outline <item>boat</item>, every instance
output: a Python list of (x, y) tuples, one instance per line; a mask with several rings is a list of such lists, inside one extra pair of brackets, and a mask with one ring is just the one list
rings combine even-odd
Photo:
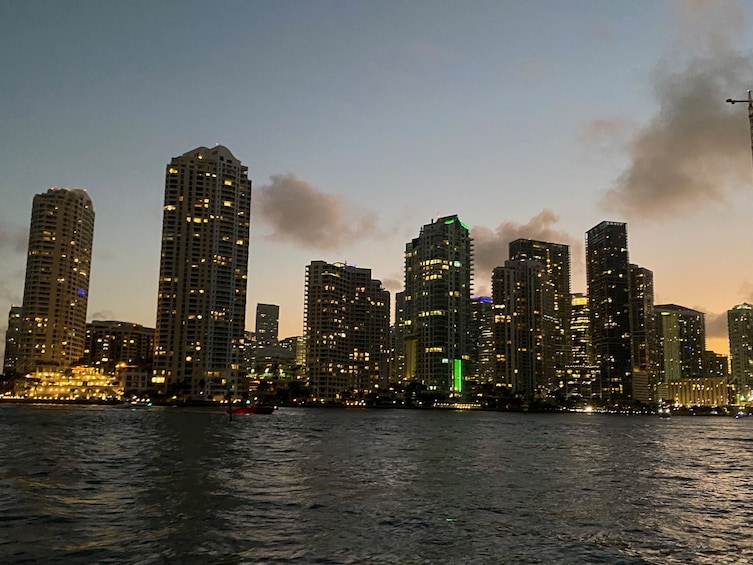
[(276, 407), (272, 406), (256, 404), (244, 404), (246, 405), (231, 406), (229, 410), (231, 414), (235, 415), (252, 414), (272, 414), (276, 409)]

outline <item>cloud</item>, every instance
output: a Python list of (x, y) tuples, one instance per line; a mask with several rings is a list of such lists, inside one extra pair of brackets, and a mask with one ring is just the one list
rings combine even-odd
[(652, 220), (696, 211), (709, 204), (724, 202), (731, 191), (749, 188), (753, 174), (749, 130), (743, 105), (731, 106), (724, 101), (729, 98), (741, 98), (753, 73), (750, 57), (734, 51), (731, 46), (743, 16), (736, 3), (699, 0), (679, 3), (679, 19), (686, 36), (695, 39), (687, 44), (696, 52), (688, 61), (683, 51), (657, 67), (652, 78), (658, 108), (653, 118), (630, 139), (628, 145), (630, 164), (618, 177), (614, 185), (602, 198), (601, 205), (610, 212), (617, 212), (632, 220)]
[(6, 226), (8, 225), (0, 227), (0, 251), (9, 251), (13, 253), (23, 254), (27, 252), (28, 238), (28, 228), (23, 228), (19, 226)]
[(524, 224), (512, 221), (503, 222), (495, 230), (482, 226), (474, 226), (471, 231), (474, 242), (474, 266), (475, 274), (474, 279), (480, 283), (479, 290), (484, 291), (491, 278), (491, 272), (495, 267), (503, 265), (505, 260), (509, 258), (509, 242), (522, 238), (571, 245), (571, 264), (573, 264), (573, 250), (580, 256), (579, 247), (575, 247), (575, 239), (567, 233), (555, 228), (559, 218), (551, 209), (545, 209)]
[(115, 320), (116, 316), (113, 311), (109, 310), (101, 310), (91, 314), (90, 317), (91, 320), (106, 321), (111, 320)]
[(723, 313), (707, 314), (705, 316), (705, 322), (706, 338), (728, 338), (727, 312), (721, 312)]
[(627, 142), (631, 123), (627, 119), (619, 117), (613, 118), (601, 118), (592, 120), (583, 127), (580, 134), (580, 142), (590, 146), (602, 148), (623, 148)]
[(404, 279), (397, 276), (392, 276), (380, 279), (384, 288), (388, 290), (394, 295), (394, 293), (404, 291)]
[(742, 282), (738, 293), (742, 296), (742, 302), (753, 303), (753, 281), (746, 280)]
[(377, 224), (377, 216), (373, 212), (359, 210), (347, 202), (343, 196), (328, 194), (320, 190), (311, 184), (290, 173), (286, 175), (275, 175), (270, 177), (270, 184), (263, 185), (255, 189), (252, 204), (255, 220), (270, 228), (271, 232), (264, 236), (266, 240), (292, 244), (311, 250), (331, 251), (340, 249), (344, 244), (352, 244), (357, 241), (380, 236)]

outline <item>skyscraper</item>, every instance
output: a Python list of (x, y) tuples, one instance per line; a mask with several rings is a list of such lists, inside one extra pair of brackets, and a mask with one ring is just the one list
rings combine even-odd
[(255, 335), (256, 339), (256, 345), (260, 347), (278, 345), (279, 312), (279, 306), (277, 305), (258, 303), (256, 310)]
[(753, 305), (746, 303), (733, 306), (727, 313), (731, 366), (731, 374), (736, 396), (738, 401), (748, 401), (753, 393)]
[(393, 342), (393, 346), (391, 374), (391, 378), (399, 382), (403, 382), (407, 381), (407, 366), (408, 360), (406, 357), (406, 338), (405, 297), (405, 292), (401, 291), (394, 294), (395, 306), (395, 322), (393, 330), (394, 337)]
[(341, 263), (330, 264), (323, 261), (314, 261), (306, 268), (306, 287), (304, 321), (305, 328), (306, 364), (311, 394), (314, 399), (323, 402), (340, 400), (345, 392), (354, 389), (361, 391), (372, 390), (375, 384), (386, 384), (388, 378), (390, 297), (388, 291), (382, 288), (381, 282), (371, 278), (371, 270)]
[(600, 367), (593, 365), (592, 343), (590, 335), (590, 317), (588, 297), (582, 293), (572, 293), (571, 298), (571, 309), (570, 330), (573, 356), (572, 363), (567, 369), (566, 389), (565, 394), (570, 397), (577, 397), (589, 401), (595, 396), (600, 397)]
[(494, 313), (493, 300), (489, 297), (474, 297), (471, 301), (471, 313), (472, 321), (470, 330), (472, 351), (470, 364), (471, 370), (470, 374), (478, 383), (489, 383), (495, 381)]
[(605, 401), (632, 399), (631, 339), (630, 335), (627, 227), (625, 223), (604, 221), (589, 230), (586, 239), (586, 267), (592, 346), (594, 361), (600, 368), (600, 395)]
[(468, 227), (455, 215), (440, 218), (422, 227), (419, 236), (405, 245), (405, 288), (402, 327), (404, 347), (406, 378), (423, 384), (431, 392), (441, 397), (462, 393), (464, 377), (467, 372), (470, 355), (469, 331), (471, 319), (472, 243)]
[[(495, 340), (497, 367), (496, 372), (498, 382), (511, 386), (514, 392), (528, 401), (545, 394), (557, 387), (555, 336), (558, 323), (555, 307), (555, 287), (543, 262), (535, 259), (511, 259), (506, 261), (503, 267), (495, 267), (492, 276), (492, 291), (495, 310)], [(564, 375), (565, 367), (561, 366)]]
[(22, 314), (23, 334), (21, 338), (17, 372), (21, 374), (36, 371), (60, 372), (79, 360), (83, 353), (84, 347), (95, 214), (88, 194), (84, 189), (52, 188), (45, 193), (34, 195), (31, 219)]
[(16, 374), (18, 362), (20, 346), (20, 342), (22, 335), (22, 311), (21, 306), (12, 305), (9, 312), (4, 354), (3, 369), (4, 376), (12, 376)]
[(239, 356), (244, 337), (249, 241), (251, 190), (248, 170), (226, 147), (219, 145), (212, 148), (200, 147), (172, 159), (166, 170), (161, 253), (155, 336), (154, 373), (153, 382), (169, 395), (196, 400), (219, 400), (228, 391), (239, 394)]
[(571, 316), (570, 327), (574, 366), (583, 367), (590, 365), (592, 361), (589, 314), (589, 304), (588, 297), (582, 293), (573, 293), (571, 296)]
[(653, 402), (656, 398), (657, 372), (656, 346), (657, 348), (654, 308), (654, 295), (653, 272), (647, 269), (634, 264), (629, 264), (629, 291), (631, 346), (631, 357), (633, 373), (633, 398), (645, 403)]
[(563, 377), (566, 366), (572, 363), (572, 345), (570, 332), (571, 288), (570, 250), (568, 245), (527, 239), (517, 239), (509, 243), (509, 260), (536, 260), (541, 263), (552, 286), (553, 312), (546, 314), (553, 316), (554, 320), (550, 330), (552, 335), (546, 336), (550, 353), (552, 357), (550, 362), (558, 380)]
[(663, 384), (684, 378), (699, 377), (704, 377), (705, 327), (705, 315), (701, 312), (685, 307), (673, 304), (655, 305), (656, 325), (656, 330), (658, 341), (658, 369), (659, 381)]

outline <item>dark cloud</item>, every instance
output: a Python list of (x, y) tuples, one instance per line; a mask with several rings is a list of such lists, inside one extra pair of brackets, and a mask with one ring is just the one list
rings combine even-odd
[(728, 338), (727, 312), (721, 312), (723, 313), (705, 314), (705, 322), (706, 338)]
[(0, 251), (10, 251), (10, 252), (22, 254), (27, 252), (28, 238), (28, 228), (23, 228), (19, 226), (9, 226), (0, 226)]
[(750, 134), (744, 105), (730, 106), (725, 99), (744, 97), (753, 73), (751, 58), (736, 51), (731, 47), (742, 16), (736, 3), (691, 1), (680, 3), (682, 30), (694, 40), (686, 42), (694, 54), (689, 60), (685, 49), (657, 67), (652, 79), (658, 109), (650, 122), (637, 132), (627, 144), (631, 163), (618, 177), (614, 185), (602, 198), (601, 203), (606, 210), (617, 212), (632, 220), (654, 220), (683, 213), (690, 213), (710, 204), (722, 202), (731, 191), (749, 187), (753, 176)]
[(328, 194), (292, 174), (270, 176), (271, 183), (255, 188), (252, 205), (255, 219), (272, 229), (264, 239), (297, 245), (308, 249), (330, 251), (339, 249), (345, 244), (351, 244), (357, 241), (378, 236), (377, 217), (373, 212), (358, 210), (347, 202), (343, 196)]
[(567, 233), (555, 228), (559, 218), (551, 209), (544, 209), (537, 215), (524, 224), (512, 221), (503, 222), (495, 230), (482, 226), (476, 226), (470, 231), (474, 241), (474, 279), (477, 285), (476, 294), (487, 294), (486, 287), (491, 277), (491, 272), (495, 267), (503, 265), (505, 260), (509, 258), (509, 242), (522, 238), (571, 245), (571, 264), (574, 264), (573, 254), (580, 256), (580, 249), (576, 244), (576, 240)]
[(116, 319), (114, 312), (109, 310), (101, 310), (91, 314), (90, 317), (91, 320), (105, 321), (114, 320)]

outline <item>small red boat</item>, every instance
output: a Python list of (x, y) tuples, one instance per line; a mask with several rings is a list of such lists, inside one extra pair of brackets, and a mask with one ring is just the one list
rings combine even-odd
[(253, 414), (271, 414), (275, 411), (276, 407), (272, 406), (253, 404), (249, 404), (245, 405), (241, 405), (235, 406), (230, 407), (230, 411), (232, 415)]

